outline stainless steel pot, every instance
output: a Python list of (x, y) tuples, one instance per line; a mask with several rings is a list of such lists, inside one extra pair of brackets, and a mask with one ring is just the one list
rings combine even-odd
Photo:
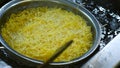
[[(65, 65), (74, 63), (82, 60), (86, 58), (92, 54), (96, 49), (97, 48), (99, 43), (100, 43), (101, 35), (100, 37), (101, 33), (101, 30), (100, 25), (96, 18), (86, 9), (83, 6), (75, 4), (75, 3), (65, 0), (24, 0), (20, 1), (18, 0), (15, 0), (11, 1), (2, 7), (0, 11), (0, 26), (1, 24), (0, 30), (4, 24), (11, 14), (12, 13), (18, 13), (16, 12), (21, 11), (27, 8), (32, 8), (45, 6), (50, 7), (56, 7), (64, 9), (68, 11), (70, 11), (74, 12), (74, 13), (82, 16), (87, 22), (87, 24), (91, 26), (92, 27), (92, 31), (94, 38), (93, 42), (94, 42), (92, 47), (91, 47), (89, 51), (82, 56), (73, 60), (66, 62), (59, 62), (57, 63), (53, 62), (49, 64), (52, 65)], [(41, 61), (35, 60), (31, 58), (29, 58), (25, 56), (20, 54), (13, 49), (5, 42), (4, 38), (2, 38), (1, 32), (0, 34), (0, 41), (2, 45), (2, 47), (0, 47), (0, 49), (1, 49), (5, 48), (7, 53), (11, 55), (15, 60), (20, 61), (25, 64), (32, 66), (34, 66), (39, 65), (44, 63)]]

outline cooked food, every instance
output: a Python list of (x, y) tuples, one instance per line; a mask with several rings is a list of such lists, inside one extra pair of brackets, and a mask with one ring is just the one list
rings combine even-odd
[(51, 8), (43, 7), (39, 7), (37, 8), (32, 8), (26, 9), (17, 13), (13, 13), (5, 24), (2, 28), (2, 35), (5, 40), (9, 45), (12, 48), (21, 54), (34, 59), (45, 61), (49, 59), (56, 51), (60, 47), (67, 42), (71, 40), (73, 40), (74, 41), (71, 46), (66, 49), (60, 56), (55, 59), (55, 62), (68, 61), (72, 60), (81, 56), (89, 50), (92, 45), (93, 41), (93, 35), (92, 37), (91, 27), (87, 25), (85, 19), (82, 18), (82, 16), (80, 16), (69, 11), (64, 10), (60, 8)]

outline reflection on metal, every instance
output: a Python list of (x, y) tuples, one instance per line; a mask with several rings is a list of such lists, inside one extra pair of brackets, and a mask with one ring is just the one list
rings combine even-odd
[(12, 68), (12, 67), (8, 65), (0, 59), (0, 68)]
[(5, 48), (1, 46), (0, 49), (4, 49)]
[(110, 42), (99, 52), (93, 57), (85, 64), (81, 67), (84, 68), (114, 68), (116, 65), (117, 64), (120, 62), (120, 52), (119, 54), (120, 48), (120, 34), (119, 34)]

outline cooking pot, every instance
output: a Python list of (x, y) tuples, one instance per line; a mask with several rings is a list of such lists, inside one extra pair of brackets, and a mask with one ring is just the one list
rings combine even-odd
[[(91, 48), (82, 56), (80, 56), (80, 57), (70, 61), (66, 62), (56, 62), (58, 63), (54, 62), (50, 63), (51, 67), (53, 65), (66, 65), (78, 62), (86, 58), (92, 54), (96, 49), (97, 48), (99, 43), (100, 43), (101, 35), (100, 37), (101, 33), (101, 30), (100, 25), (96, 18), (86, 9), (83, 6), (79, 5), (76, 4), (70, 1), (66, 0), (20, 0), (22, 1), (17, 0), (13, 0), (9, 2), (0, 9), (0, 26), (1, 24), (0, 28), (0, 30), (5, 23), (9, 17), (12, 13), (16, 13), (25, 9), (28, 8), (43, 7), (43, 6), (52, 7), (56, 7), (64, 9), (68, 11), (72, 11), (72, 12), (81, 16), (87, 21), (87, 25), (91, 26), (92, 31), (93, 35), (93, 44)], [(7, 53), (13, 57), (15, 61), (16, 60), (20, 62), (26, 64), (24, 65), (36, 66), (41, 64), (42, 66), (43, 62), (41, 61), (39, 61), (25, 56), (20, 54), (10, 47), (4, 39), (1, 34), (1, 30), (0, 33), (0, 41), (2, 45), (2, 47), (0, 47), (1, 49), (5, 49)]]

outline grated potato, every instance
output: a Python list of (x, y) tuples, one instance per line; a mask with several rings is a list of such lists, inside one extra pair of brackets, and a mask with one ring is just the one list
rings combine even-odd
[(93, 39), (91, 29), (91, 27), (87, 25), (85, 20), (82, 17), (71, 12), (69, 12), (60, 8), (51, 8), (43, 7), (39, 7), (37, 8), (30, 8), (15, 14), (11, 14), (10, 18), (9, 19), (3, 27), (2, 30), (2, 35), (6, 42), (14, 49), (18, 52), (28, 57), (33, 58), (39, 60), (45, 61), (47, 60), (54, 54), (57, 49), (70, 40), (73, 40), (74, 42), (71, 46), (62, 53), (59, 57), (55, 59), (55, 62), (65, 61), (69, 61), (81, 56), (89, 50), (92, 44)]

